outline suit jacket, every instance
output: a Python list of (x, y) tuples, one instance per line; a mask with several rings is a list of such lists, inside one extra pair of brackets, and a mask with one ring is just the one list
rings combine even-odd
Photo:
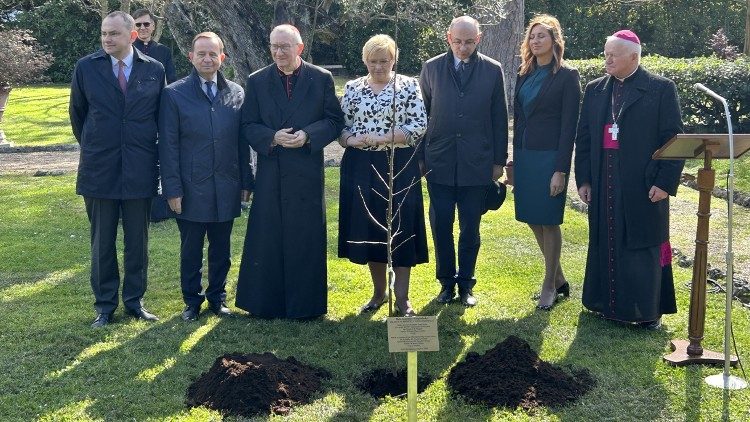
[(134, 48), (133, 65), (127, 85), (127, 95), (123, 94), (114, 73), (110, 57), (102, 49), (79, 60), (73, 73), (69, 106), (70, 119), (74, 135), (80, 146), (80, 155), (76, 191), (78, 195), (106, 199), (140, 199), (155, 196), (157, 188), (157, 124), (160, 93), (165, 84), (164, 65)]
[(502, 68), (499, 62), (476, 52), (471, 59), (471, 64), (463, 85), (458, 81), (454, 69), (454, 55), (449, 51), (427, 61), (423, 66), (419, 80), (428, 116), (427, 130), (419, 149), (421, 158), (429, 171), (426, 177), (428, 182), (454, 186), (475, 186), (491, 184), (493, 165), (505, 165), (507, 158), (508, 128), (507, 109)]
[(551, 73), (543, 83), (531, 105), (527, 116), (518, 98), (518, 92), (529, 74), (518, 76), (516, 84), (514, 108), (514, 135), (513, 142), (514, 150), (523, 147), (530, 150), (556, 150), (557, 152), (554, 171), (569, 173), (578, 120), (581, 94), (578, 70), (563, 66), (555, 73)]
[[(677, 134), (683, 132), (678, 95), (673, 81), (651, 73), (640, 67), (625, 83), (626, 92), (619, 122), (619, 178), (624, 206), (627, 245), (632, 248), (657, 246), (668, 239), (669, 223), (669, 200), (652, 203), (648, 197), (649, 189), (654, 185), (674, 196), (677, 190), (684, 161), (680, 160), (652, 160), (652, 154)], [(613, 78), (608, 75), (595, 80), (586, 85), (576, 139), (575, 176), (579, 188), (585, 184), (591, 185), (593, 197), (589, 211), (590, 221), (597, 222), (599, 217), (598, 202), (604, 126), (608, 119), (607, 113), (610, 107)], [(590, 228), (590, 238), (596, 240), (596, 225), (592, 224)]]
[(182, 212), (177, 218), (199, 222), (221, 222), (228, 221), (240, 215), (240, 189), (252, 190), (253, 177), (249, 164), (249, 147), (240, 135), (241, 106), (244, 100), (244, 90), (237, 84), (227, 80), (218, 72), (217, 93), (212, 102), (201, 88), (201, 81), (195, 69), (190, 75), (166, 87), (162, 93), (159, 120), (159, 155), (163, 195), (167, 198), (182, 197)]
[(173, 57), (171, 49), (164, 45), (152, 40), (147, 47), (140, 39), (136, 39), (133, 44), (138, 50), (162, 63), (164, 67), (166, 76), (167, 83), (170, 84), (177, 80), (176, 71), (173, 61)]

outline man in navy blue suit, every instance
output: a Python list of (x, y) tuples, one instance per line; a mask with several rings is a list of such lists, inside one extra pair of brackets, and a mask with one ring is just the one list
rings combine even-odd
[(148, 255), (148, 221), (151, 199), (155, 195), (157, 186), (157, 121), (160, 93), (165, 84), (164, 65), (133, 48), (131, 44), (137, 35), (132, 16), (118, 11), (110, 14), (102, 21), (100, 34), (102, 49), (79, 60), (76, 64), (72, 80), (69, 111), (73, 133), (81, 147), (76, 190), (77, 194), (82, 195), (91, 227), (91, 283), (95, 298), (96, 319), (91, 327), (102, 327), (112, 321), (113, 312), (118, 307), (118, 293), (120, 282), (116, 248), (118, 224), (121, 218), (124, 237), (124, 269), (122, 299), (127, 315), (152, 322), (159, 319), (143, 307), (143, 298), (147, 285)]
[[(223, 42), (214, 32), (203, 32), (194, 37), (189, 58), (195, 68), (190, 75), (170, 85), (163, 91), (159, 119), (159, 150), (163, 192), (176, 217), (181, 239), (180, 270), (183, 299), (186, 305), (181, 317), (186, 321), (197, 320), (204, 299), (208, 300), (210, 310), (219, 317), (228, 316), (231, 312), (226, 305), (226, 277), (230, 267), (230, 238), (234, 219), (240, 215), (241, 196), (247, 202), (253, 183), (249, 162), (249, 146), (240, 138), (240, 120), (245, 91), (237, 84), (227, 80), (219, 70), (225, 58)], [(201, 290), (201, 273), (204, 240), (208, 237), (208, 285), (204, 294)]]

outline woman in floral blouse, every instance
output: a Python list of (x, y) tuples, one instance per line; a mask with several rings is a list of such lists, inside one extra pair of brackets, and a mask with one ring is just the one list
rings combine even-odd
[(396, 57), (396, 45), (391, 37), (382, 34), (371, 37), (363, 46), (362, 57), (369, 75), (347, 82), (341, 104), (345, 115), (345, 126), (339, 141), (342, 147), (346, 148), (341, 166), (338, 255), (358, 264), (368, 264), (374, 287), (372, 298), (362, 307), (361, 312), (374, 312), (387, 301), (386, 291), (387, 281), (386, 219), (390, 149), (394, 147), (393, 232), (393, 254), (395, 305), (397, 312), (405, 316), (415, 315), (408, 297), (410, 271), (413, 266), (428, 261), (420, 172), (414, 148), (426, 130), (427, 116), (418, 83), (414, 78), (394, 74), (393, 69)]

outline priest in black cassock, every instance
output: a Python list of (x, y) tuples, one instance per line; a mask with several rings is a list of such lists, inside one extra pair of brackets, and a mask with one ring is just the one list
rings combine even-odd
[(651, 329), (660, 328), (662, 314), (676, 313), (669, 238), (669, 195), (676, 195), (684, 160), (652, 160), (652, 154), (683, 129), (675, 82), (649, 72), (640, 66), (641, 45), (636, 33), (624, 29), (608, 37), (605, 45), (606, 75), (589, 83), (585, 89), (576, 142), (575, 173), (579, 196), (589, 205), (589, 244), (582, 299), (584, 307), (608, 319), (638, 324)]
[(243, 135), (258, 155), (255, 192), (251, 208), (237, 288), (236, 306), (262, 318), (315, 318), (327, 312), (327, 270), (325, 206), (324, 197), (323, 148), (337, 137), (343, 128), (343, 114), (335, 94), (334, 81), (330, 72), (301, 60), (300, 55), (304, 48), (299, 31), (291, 25), (279, 25), (270, 33), (270, 48), (274, 63), (250, 75), (247, 81), (241, 121)]

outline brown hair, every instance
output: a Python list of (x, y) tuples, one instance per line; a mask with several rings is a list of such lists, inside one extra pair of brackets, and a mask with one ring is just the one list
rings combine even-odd
[(522, 75), (532, 72), (536, 67), (536, 59), (529, 46), (529, 39), (531, 32), (535, 26), (540, 25), (546, 29), (552, 39), (553, 64), (553, 73), (555, 73), (561, 68), (564, 63), (564, 40), (561, 25), (556, 17), (546, 14), (541, 14), (533, 17), (526, 28), (525, 35), (520, 48), (521, 64), (519, 73)]
[(191, 46), (191, 52), (194, 48), (195, 44), (198, 39), (204, 38), (216, 40), (218, 43), (220, 48), (220, 52), (224, 53), (224, 44), (220, 37), (214, 32), (206, 31), (207, 32), (202, 32), (198, 34), (193, 38)]

